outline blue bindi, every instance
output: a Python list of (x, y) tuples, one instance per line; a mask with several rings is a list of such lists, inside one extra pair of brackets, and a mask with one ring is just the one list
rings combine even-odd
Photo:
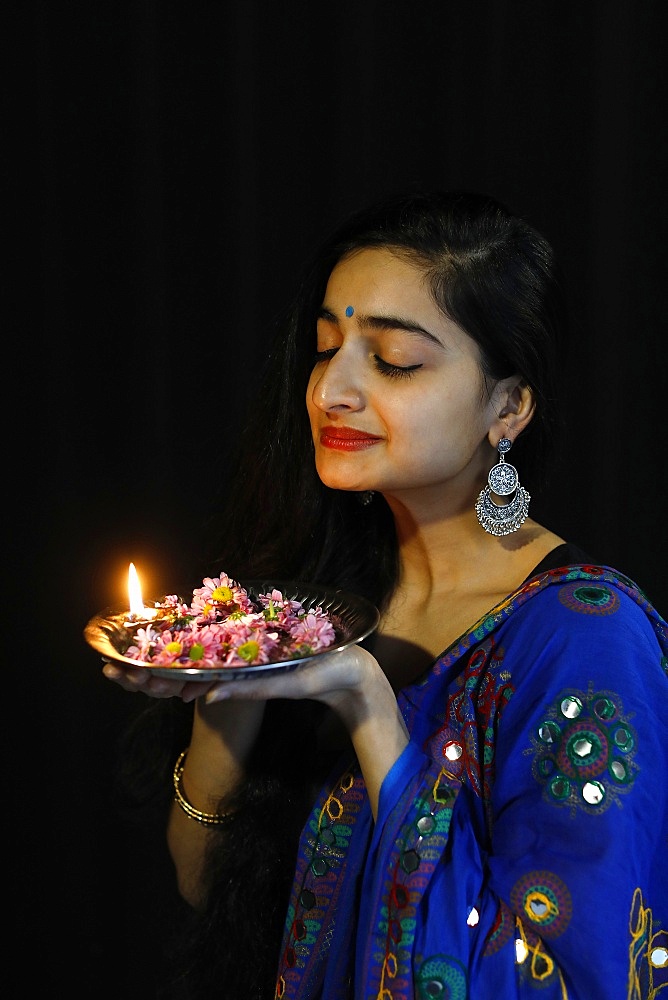
[(347, 317), (351, 317), (354, 313), (354, 308), (350, 305), (346, 307), (345, 314)]

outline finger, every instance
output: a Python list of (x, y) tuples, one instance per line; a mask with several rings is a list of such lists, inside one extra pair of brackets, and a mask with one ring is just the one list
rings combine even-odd
[(184, 686), (183, 681), (176, 682), (172, 679), (157, 677), (147, 670), (142, 668), (127, 668), (108, 662), (103, 667), (104, 676), (116, 683), (124, 690), (130, 692), (141, 692), (156, 698), (165, 698), (179, 696)]
[(307, 675), (312, 672), (312, 660), (289, 672), (269, 677), (243, 679), (215, 684), (206, 695), (205, 700), (207, 704), (234, 698), (262, 701), (277, 698), (305, 698), (316, 692), (319, 686), (309, 683), (310, 679)]
[(146, 685), (150, 676), (147, 671), (140, 668), (136, 669), (132, 668), (125, 668), (110, 662), (106, 662), (103, 668), (103, 673), (106, 678), (117, 683), (126, 690), (130, 691), (139, 689)]
[(199, 681), (190, 681), (186, 682), (181, 693), (182, 700), (187, 703), (195, 700), (207, 694), (216, 683), (209, 681)]
[(206, 694), (204, 700), (206, 704), (210, 704), (237, 697), (246, 698), (250, 700), (262, 697), (258, 692), (260, 685), (256, 682), (230, 682), (226, 681), (212, 686)]

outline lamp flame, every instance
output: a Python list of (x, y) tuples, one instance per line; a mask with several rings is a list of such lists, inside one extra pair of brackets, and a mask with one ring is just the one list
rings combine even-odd
[(144, 620), (154, 618), (156, 613), (154, 609), (144, 607), (141, 588), (137, 572), (134, 563), (129, 563), (128, 588), (130, 614), (133, 619), (139, 619)]

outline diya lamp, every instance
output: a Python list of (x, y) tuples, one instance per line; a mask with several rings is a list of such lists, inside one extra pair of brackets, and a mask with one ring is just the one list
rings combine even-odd
[(146, 606), (143, 600), (139, 578), (134, 563), (130, 562), (129, 566), (128, 579), (128, 605), (111, 607), (94, 616), (88, 623), (84, 631), (84, 636), (88, 644), (101, 653), (105, 659), (118, 660), (134, 664), (134, 661), (124, 656), (124, 652), (132, 642), (135, 632), (140, 628), (145, 628), (154, 623), (162, 617), (160, 608)]

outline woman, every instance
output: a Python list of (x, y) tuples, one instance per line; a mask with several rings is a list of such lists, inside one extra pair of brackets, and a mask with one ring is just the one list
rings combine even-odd
[(260, 408), (244, 442), (251, 460), (224, 520), (225, 539), (218, 568), (240, 579), (267, 576), (315, 581), (363, 594), (380, 609), (380, 625), (369, 641), (278, 677), (209, 685), (160, 679), (108, 664), (104, 674), (129, 689), (194, 705), (187, 752), (179, 756), (167, 835), (182, 895), (201, 916), (199, 974), (204, 996), (305, 998), (540, 997), (584, 1000), (653, 997), (668, 983), (667, 825), (666, 625), (632, 582), (582, 553), (528, 516), (529, 494), (522, 483), (542, 470), (557, 428), (556, 375), (564, 324), (557, 270), (550, 247), (536, 231), (489, 198), (436, 192), (397, 199), (354, 216), (321, 250), (306, 276), (285, 334), (269, 360)]

